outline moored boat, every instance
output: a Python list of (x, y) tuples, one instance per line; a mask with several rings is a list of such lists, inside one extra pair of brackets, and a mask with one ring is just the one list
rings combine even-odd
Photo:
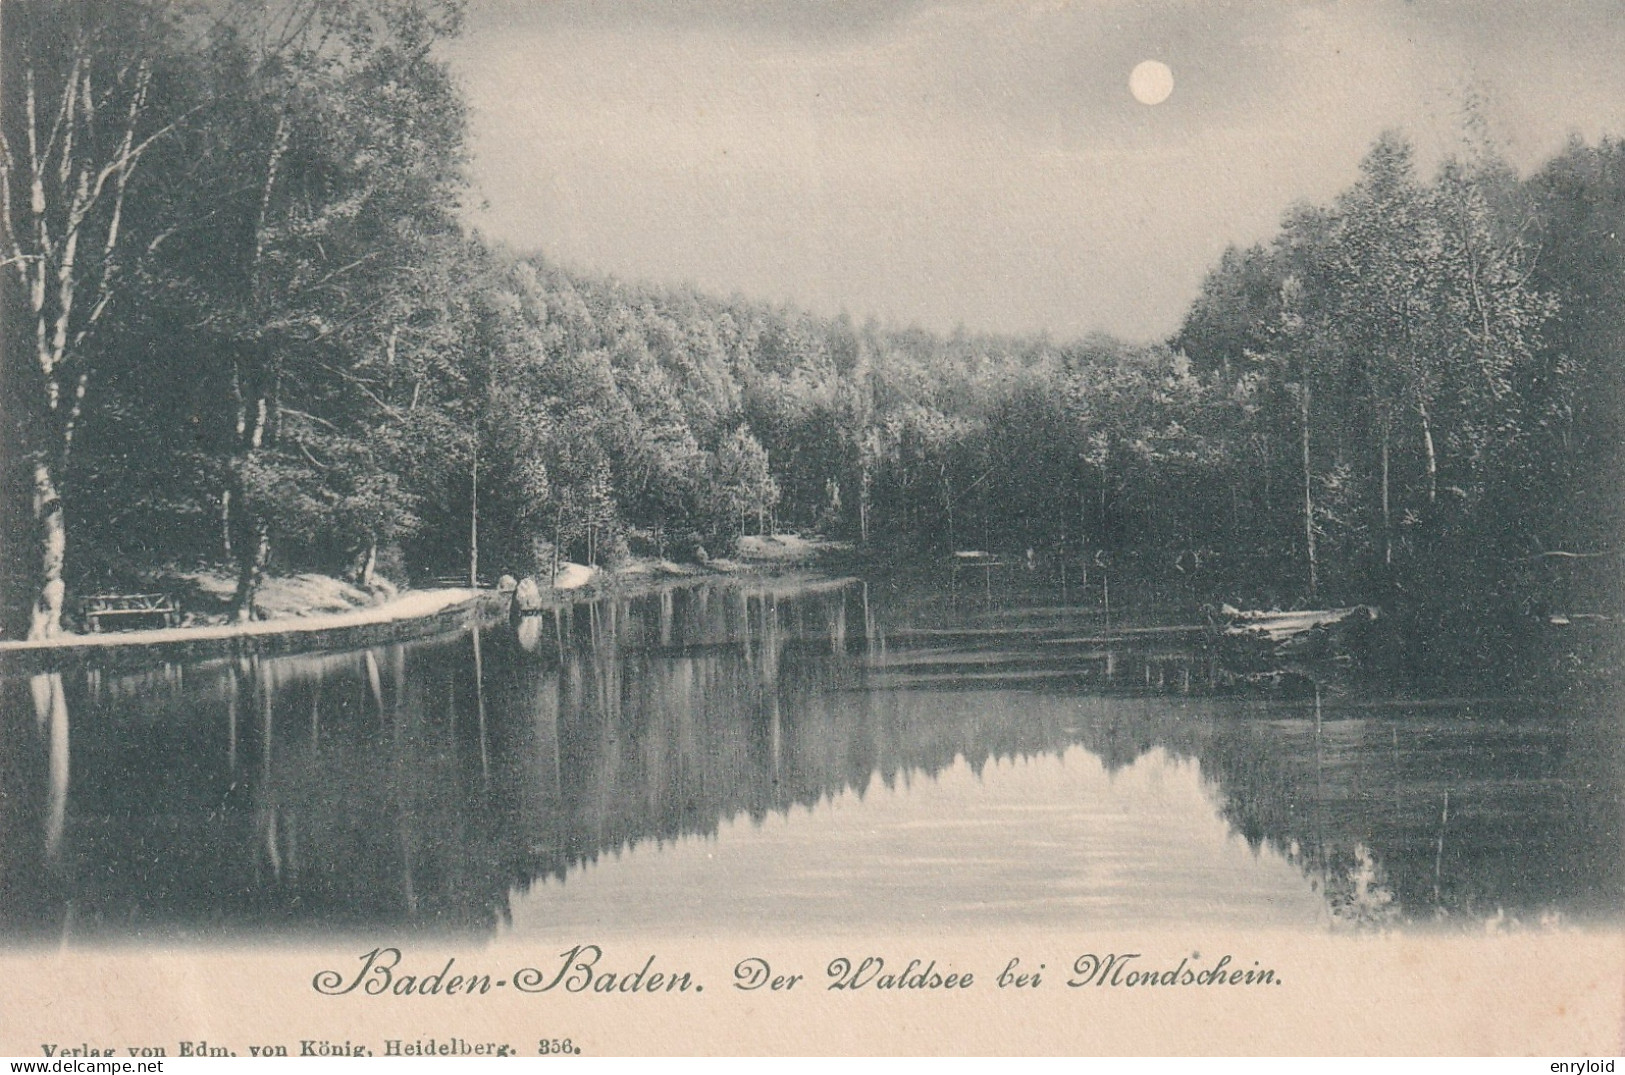
[(1349, 662), (1360, 658), (1369, 645), (1379, 618), (1379, 609), (1365, 605), (1320, 610), (1276, 611), (1240, 610), (1226, 604), (1209, 616), (1209, 638), (1225, 662), (1248, 668), (1273, 667), (1285, 662), (1324, 661)]

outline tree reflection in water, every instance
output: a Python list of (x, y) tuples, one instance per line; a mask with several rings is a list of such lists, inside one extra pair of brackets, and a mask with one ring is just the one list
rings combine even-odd
[(1603, 701), (1574, 698), (1389, 699), (1343, 687), (1229, 691), (1198, 644), (1176, 631), (1104, 636), (1094, 610), (978, 604), (967, 613), (864, 582), (721, 581), (607, 599), (454, 637), (342, 653), (221, 660), (122, 672), (80, 668), (0, 679), (5, 723), (0, 773), (0, 906), (14, 938), (343, 932), (381, 925), (484, 934), (506, 921), (517, 893), (625, 849), (713, 835), (738, 817), (758, 821), (878, 787), (908, 787), (954, 768), (1085, 750), (1114, 773), (1155, 750), (1197, 763), (1211, 803), (1235, 834), (1292, 862), (1325, 903), (1329, 923), (1360, 928), (1442, 919), (1490, 922), (1615, 919), (1622, 904), (1619, 728)]

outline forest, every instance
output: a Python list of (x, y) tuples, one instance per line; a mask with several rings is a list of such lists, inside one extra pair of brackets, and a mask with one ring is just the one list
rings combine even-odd
[(459, 5), (445, 0), (233, 0), (202, 11), (146, 0), (51, 2), (0, 7), (0, 191), (4, 326), (3, 637), (49, 637), (68, 628), (75, 594), (136, 587), (179, 566), (215, 564), (238, 579), (233, 613), (247, 619), (266, 574), (319, 571), (357, 580), (543, 574), (556, 557), (609, 565), (633, 553), (679, 559), (726, 553), (743, 534), (793, 530), (849, 540), (876, 557), (939, 558), (962, 548), (1020, 553), (1174, 588), (1191, 600), (1286, 608), (1365, 602), (1400, 612), (1419, 637), (1452, 638), (1485, 654), (1544, 617), (1620, 612), (1625, 314), (1625, 141), (1571, 142), (1528, 176), (1507, 166), (1470, 113), (1458, 155), (1425, 175), (1403, 133), (1383, 134), (1331, 204), (1292, 207), (1269, 242), (1224, 252), (1171, 339), (1149, 343), (932, 332), (591, 275), (488, 242), (465, 226), (467, 107), (436, 45), (459, 30)]

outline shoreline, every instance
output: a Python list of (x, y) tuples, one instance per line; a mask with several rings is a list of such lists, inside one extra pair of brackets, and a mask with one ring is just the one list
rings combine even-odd
[[(112, 669), (162, 664), (344, 650), (414, 641), (507, 622), (512, 617), (545, 614), (597, 601), (633, 598), (669, 589), (723, 582), (804, 587), (815, 580), (849, 581), (853, 573), (899, 565), (846, 543), (775, 535), (750, 539), (740, 555), (695, 564), (638, 556), (611, 568), (565, 565), (558, 578), (567, 585), (542, 589), (537, 606), (516, 614), (512, 589), (454, 587), (408, 590), (380, 603), (340, 610), (284, 604), (280, 615), (257, 621), (79, 634), (69, 633), (45, 640), (0, 640), (0, 674), (32, 674), (88, 665)], [(1606, 686), (1625, 661), (1618, 651), (1620, 640), (1589, 637), (1599, 632), (1551, 626), (1528, 640), (1514, 680), (1547, 679), (1558, 662), (1582, 682), (1600, 681)], [(1416, 675), (1403, 640), (1389, 635), (1373, 646), (1359, 672), (1408, 679)], [(1297, 672), (1315, 678), (1316, 668), (1348, 675), (1353, 668), (1270, 660), (1264, 678)], [(1471, 682), (1505, 678), (1510, 667), (1458, 669), (1445, 677)], [(1154, 615), (1155, 630), (1198, 636), (1206, 629), (1181, 617), (1172, 628)], [(962, 623), (948, 629), (916, 624), (909, 634), (964, 634), (972, 628)], [(304, 575), (281, 581), (337, 582), (329, 577)], [(1249, 680), (1258, 669), (1237, 670), (1238, 675)]]
[[(47, 672), (90, 661), (115, 666), (322, 651), (407, 641), (460, 631), (478, 623), (489, 623), (509, 616), (511, 593), (500, 589), (453, 587), (405, 591), (386, 601), (345, 611), (302, 612), (246, 622), (89, 633), (64, 633), (48, 639), (0, 639), (0, 673)], [(640, 557), (616, 568), (596, 568), (584, 582), (563, 589), (545, 588), (541, 612), (614, 596), (654, 591), (669, 585), (697, 584), (718, 579), (768, 577), (789, 571), (816, 573), (829, 566), (830, 554), (850, 551), (840, 543), (797, 540), (787, 555), (766, 554), (691, 565)], [(769, 549), (776, 538), (754, 539)]]
[[(534, 611), (549, 611), (572, 604), (614, 596), (633, 596), (671, 586), (696, 584), (722, 579), (769, 578), (789, 574), (820, 574), (845, 569), (857, 556), (848, 542), (808, 541), (800, 543), (789, 555), (775, 556), (758, 544), (752, 554), (728, 558), (718, 557), (702, 563), (686, 563), (649, 557), (635, 557), (615, 568), (594, 568), (592, 577), (575, 586), (542, 588), (542, 606)], [(511, 593), (498, 590), (485, 590), (481, 593), (502, 594), (502, 613), (506, 616)], [(772, 539), (747, 539), (763, 543)], [(586, 566), (573, 564), (564, 566), (576, 568)]]
[(403, 641), (461, 629), (479, 615), (485, 591), (465, 589), (436, 589), (407, 592), (384, 603), (346, 611), (236, 623), (87, 634), (64, 634), (41, 640), (0, 640), (0, 672), (48, 671), (93, 659), (112, 665), (303, 652)]

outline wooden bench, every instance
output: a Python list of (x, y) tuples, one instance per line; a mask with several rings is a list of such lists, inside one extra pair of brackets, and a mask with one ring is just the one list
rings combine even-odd
[(177, 602), (170, 594), (98, 594), (85, 596), (81, 602), (81, 611), (87, 630), (93, 633), (101, 633), (109, 617), (116, 623), (131, 627), (152, 626), (172, 627), (178, 625), (181, 615)]

